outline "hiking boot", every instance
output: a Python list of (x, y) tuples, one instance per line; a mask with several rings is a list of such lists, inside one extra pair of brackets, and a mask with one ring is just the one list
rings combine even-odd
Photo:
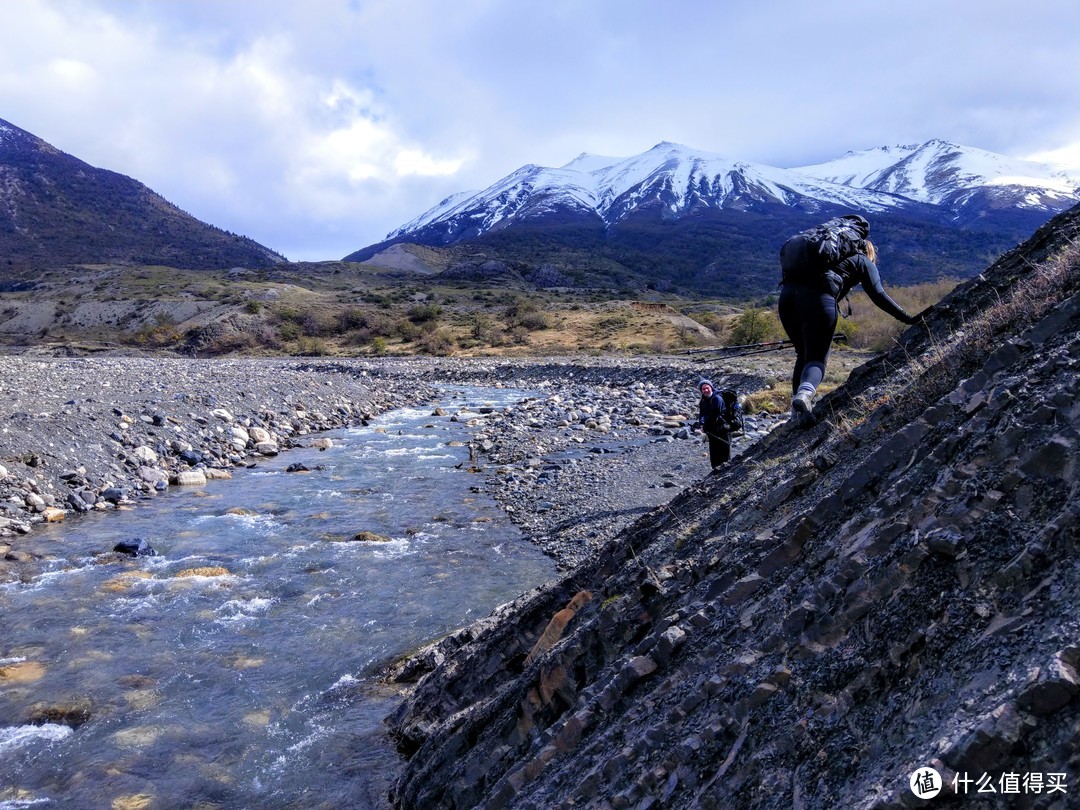
[(800, 419), (812, 413), (811, 394), (804, 391), (800, 391), (793, 397), (791, 405), (793, 413)]

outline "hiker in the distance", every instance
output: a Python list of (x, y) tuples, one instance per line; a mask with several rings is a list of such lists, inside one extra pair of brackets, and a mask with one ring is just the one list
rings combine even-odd
[(876, 264), (877, 256), (875, 245), (868, 239), (869, 223), (860, 215), (845, 215), (791, 237), (781, 249), (782, 287), (778, 302), (779, 318), (796, 351), (796, 361), (792, 376), (792, 416), (805, 426), (813, 425), (813, 398), (824, 375), (838, 317), (838, 304), (856, 284), (861, 284), (871, 301), (884, 312), (907, 324), (917, 323), (920, 318), (910, 315), (884, 291)]
[(692, 425), (692, 429), (703, 431), (708, 441), (710, 461), (713, 471), (717, 471), (721, 465), (730, 460), (731, 450), (731, 434), (736, 425), (732, 411), (720, 394), (715, 391), (712, 382), (707, 379), (702, 379), (697, 386), (701, 395), (699, 403), (699, 415), (697, 421)]

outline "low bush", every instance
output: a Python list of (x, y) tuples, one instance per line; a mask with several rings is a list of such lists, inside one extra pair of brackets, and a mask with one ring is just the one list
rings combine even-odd
[(417, 340), (424, 334), (420, 327), (408, 319), (401, 319), (394, 324), (394, 332), (403, 342), (412, 342)]
[(442, 313), (442, 309), (438, 304), (431, 303), (413, 305), (408, 311), (408, 316), (409, 320), (416, 324), (428, 323), (437, 321), (440, 317)]
[(302, 337), (297, 342), (297, 346), (296, 353), (302, 356), (326, 356), (329, 352), (327, 346), (323, 341), (315, 337)]
[(517, 320), (517, 325), (531, 331), (536, 331), (550, 328), (550, 319), (547, 313), (542, 311), (537, 310), (522, 314)]
[(437, 330), (426, 333), (422, 336), (417, 343), (417, 349), (423, 353), (431, 355), (443, 356), (450, 354), (453, 349), (455, 344), (452, 336), (444, 330)]

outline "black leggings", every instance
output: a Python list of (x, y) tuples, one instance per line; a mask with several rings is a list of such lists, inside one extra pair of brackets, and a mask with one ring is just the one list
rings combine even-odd
[(778, 311), (781, 322), (796, 351), (796, 361), (792, 376), (792, 397), (802, 390), (812, 395), (823, 379), (838, 316), (836, 301), (830, 292), (800, 285), (784, 284), (778, 300)]

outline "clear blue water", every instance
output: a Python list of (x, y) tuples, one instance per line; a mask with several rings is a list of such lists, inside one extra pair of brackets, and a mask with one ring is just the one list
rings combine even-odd
[[(0, 667), (14, 667), (28, 678), (0, 680), (0, 807), (109, 808), (118, 800), (155, 808), (361, 808), (382, 806), (397, 759), (381, 723), (396, 699), (375, 677), (385, 662), (477, 618), (554, 575), (554, 564), (521, 536), (492, 499), (473, 490), (480, 482), (468, 470), (468, 450), (447, 443), (469, 439), (464, 425), (431, 414), (437, 404), (452, 412), (466, 403), (499, 405), (518, 400), (527, 392), (461, 388), (440, 403), (392, 412), (364, 427), (327, 434), (336, 445), (329, 450), (297, 449), (199, 489), (174, 490), (122, 513), (97, 514), (40, 529), (24, 540), (52, 558), (44, 575), (0, 586)], [(91, 720), (77, 727), (26, 722), (36, 705), (89, 705)], [(160, 556), (119, 561), (99, 554), (130, 538), (145, 538)], [(180, 571), (205, 566), (225, 567), (227, 576), (176, 577)], [(350, 541), (364, 529), (393, 538), (387, 544)], [(297, 461), (312, 469), (308, 474), (284, 471)]]

